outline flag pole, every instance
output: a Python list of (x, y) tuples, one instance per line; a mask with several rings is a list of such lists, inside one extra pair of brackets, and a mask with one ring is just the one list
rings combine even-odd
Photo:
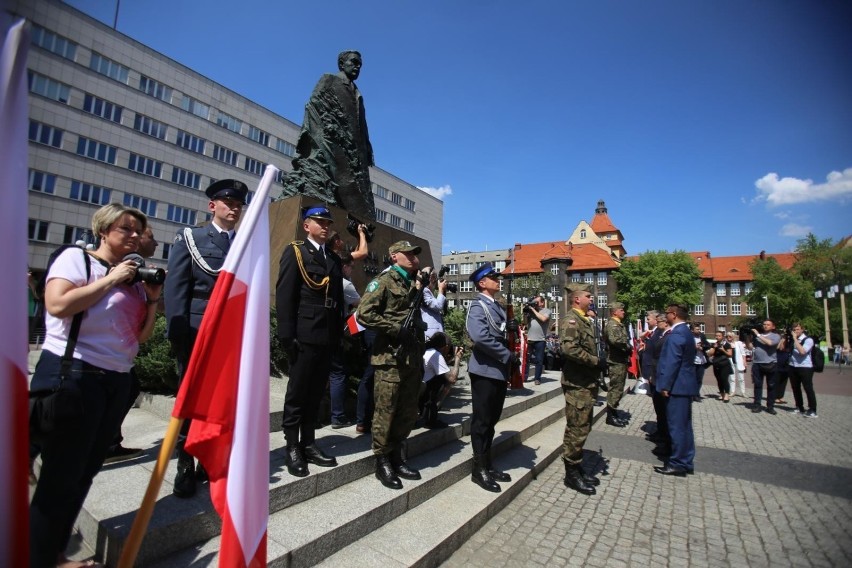
[(184, 419), (172, 417), (167, 428), (157, 461), (151, 476), (145, 495), (135, 518), (118, 563), (118, 568), (132, 568), (135, 562), (156, 503), (157, 497), (167, 469), (169, 460), (176, 445), (178, 435)]

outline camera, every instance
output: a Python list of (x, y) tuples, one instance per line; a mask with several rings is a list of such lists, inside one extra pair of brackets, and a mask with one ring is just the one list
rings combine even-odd
[[(458, 293), (458, 287), (457, 283), (451, 283), (447, 282), (447, 291), (451, 293)], [(441, 267), (438, 273), (438, 279), (441, 280), (449, 270), (449, 266), (441, 266)]]
[(739, 331), (740, 339), (746, 338), (751, 335), (753, 330), (756, 330), (760, 334), (763, 330), (763, 325), (762, 321), (757, 318), (753, 318), (748, 320), (740, 326)]
[(367, 224), (363, 223), (351, 215), (347, 214), (347, 231), (356, 238), (359, 237), (358, 229), (359, 225), (365, 225), (365, 237), (368, 243), (373, 240), (376, 227), (372, 224)]
[(146, 267), (144, 258), (140, 255), (136, 253), (132, 253), (125, 256), (122, 260), (131, 260), (136, 264), (137, 268), (135, 275), (131, 283), (143, 282), (158, 285), (163, 284), (166, 274), (165, 269), (150, 267)]

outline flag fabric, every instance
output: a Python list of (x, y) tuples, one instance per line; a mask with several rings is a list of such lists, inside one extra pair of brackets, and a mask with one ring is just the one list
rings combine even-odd
[(632, 348), (629, 362), (628, 373), (629, 373), (638, 378), (640, 374), (638, 359), (638, 343), (634, 335), (633, 325), (628, 325), (629, 335), (629, 341)]
[(28, 450), (29, 442), (27, 391), (28, 320), (26, 287), (27, 259), (27, 224), (28, 104), (26, 60), (30, 41), (29, 31), (23, 19), (14, 20), (4, 11), (0, 11), (0, 32), (2, 36), (2, 51), (0, 58), (0, 152), (4, 164), (0, 168), (0, 190), (6, 201), (0, 209), (0, 225), (9, 237), (3, 248), (2, 258), (3, 269), (0, 273), (0, 311), (8, 325), (0, 326), (0, 379), (3, 391), (0, 401), (2, 464), (0, 468), (0, 491), (6, 499), (0, 515), (0, 566), (29, 566)]
[(268, 191), (278, 169), (268, 165), (259, 186), (244, 217), (221, 270), (200, 326), (195, 345), (174, 408), (173, 417), (193, 419), (184, 449), (199, 459), (209, 475), (211, 500), (223, 521), (219, 565), (230, 568), (266, 567), (269, 484), (269, 297), (269, 252)]
[(358, 321), (356, 316), (357, 312), (353, 312), (353, 314), (347, 319), (346, 326), (351, 336), (354, 336), (367, 328), (358, 322)]

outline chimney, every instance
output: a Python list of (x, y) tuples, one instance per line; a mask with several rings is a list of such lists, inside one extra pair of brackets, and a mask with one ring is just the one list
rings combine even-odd
[(762, 261), (766, 259), (766, 255), (765, 250), (761, 250), (759, 256), (760, 260), (762, 260)]

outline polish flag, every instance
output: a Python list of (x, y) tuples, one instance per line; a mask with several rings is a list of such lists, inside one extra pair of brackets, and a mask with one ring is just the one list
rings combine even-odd
[(219, 566), (230, 568), (266, 567), (269, 488), (269, 381), (270, 371), (269, 290), (270, 239), (268, 217), (268, 192), (278, 170), (270, 165), (266, 169), (259, 187), (248, 208), (220, 272), (202, 321), (186, 373), (176, 400), (173, 417), (193, 420), (184, 449), (200, 460), (209, 475), (211, 499), (223, 522)]
[(638, 357), (638, 342), (634, 335), (633, 327), (628, 324), (629, 336), (629, 341), (632, 348), (628, 370), (629, 373), (638, 378), (640, 375), (640, 371)]
[(0, 273), (0, 312), (10, 325), (0, 326), (0, 379), (3, 395), (0, 399), (0, 428), (2, 464), (0, 468), (0, 494), (5, 495), (6, 502), (0, 513), (0, 566), (29, 566), (29, 516), (27, 483), (29, 434), (28, 423), (27, 384), (28, 322), (26, 285), (27, 261), (27, 230), (28, 104), (26, 60), (30, 39), (24, 20), (13, 21), (9, 14), (0, 10), (0, 29), (2, 48), (0, 55), (0, 135), (0, 156), (4, 162), (0, 170), (0, 191), (6, 199), (0, 210), (0, 224), (5, 234), (10, 236), (3, 249), (3, 269)]
[(347, 319), (346, 326), (350, 335), (354, 336), (362, 331), (367, 328), (359, 323), (356, 317), (357, 312), (355, 312)]

